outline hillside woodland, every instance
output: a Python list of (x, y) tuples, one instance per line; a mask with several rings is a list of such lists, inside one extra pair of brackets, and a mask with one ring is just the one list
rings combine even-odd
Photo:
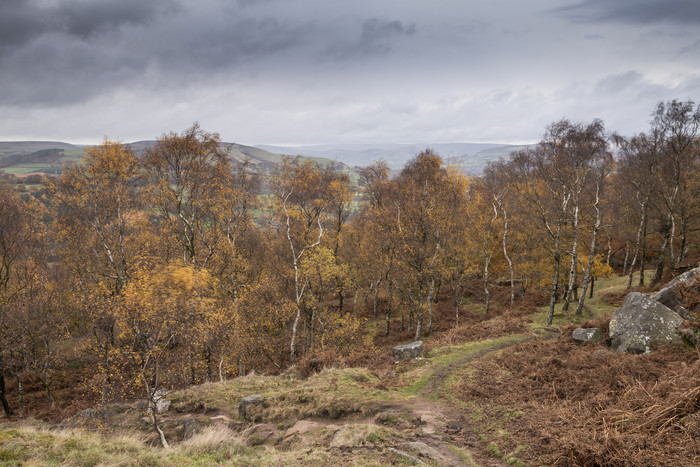
[[(194, 125), (181, 133), (169, 132), (141, 154), (110, 140), (88, 149), (83, 159), (21, 192), (7, 181), (0, 185), (0, 394), (6, 424), (0, 433), (0, 461), (91, 464), (74, 451), (91, 452), (95, 463), (181, 464), (185, 462), (306, 463), (388, 464), (416, 459), (446, 465), (485, 461), (538, 464), (633, 465), (645, 464), (696, 465), (700, 457), (698, 351), (665, 347), (650, 355), (619, 355), (570, 344), (571, 324), (593, 319), (601, 328), (629, 289), (652, 291), (700, 259), (700, 105), (676, 100), (657, 104), (648, 131), (626, 139), (606, 129), (603, 122), (555, 121), (545, 129), (541, 142), (488, 166), (481, 176), (469, 176), (427, 148), (394, 174), (382, 160), (351, 174), (311, 159), (287, 158), (265, 175), (227, 154), (217, 135)], [(209, 440), (181, 444), (184, 414), (215, 416), (234, 419), (239, 399), (253, 393), (264, 393), (267, 401), (257, 416), (208, 432)], [(388, 349), (394, 344), (425, 339), (430, 359), (395, 363)], [(356, 416), (352, 441), (341, 441), (323, 420)], [(446, 435), (426, 446), (440, 453), (426, 454), (410, 434), (426, 425)], [(313, 441), (290, 429), (305, 418), (321, 425)], [(253, 421), (271, 424), (278, 437), (248, 431)], [(695, 313), (700, 300), (695, 290), (686, 290), (684, 306)], [(165, 393), (180, 416), (158, 409)], [(113, 437), (128, 430), (144, 433), (139, 440)]]

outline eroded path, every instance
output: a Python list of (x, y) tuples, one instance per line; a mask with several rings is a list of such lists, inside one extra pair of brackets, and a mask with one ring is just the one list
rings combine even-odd
[(391, 410), (400, 411), (407, 410), (422, 424), (413, 436), (415, 440), (407, 445), (411, 452), (419, 452), (419, 458), (429, 459), (441, 466), (481, 465), (498, 466), (505, 465), (492, 458), (486, 458), (478, 454), (485, 449), (476, 449), (481, 441), (470, 425), (466, 412), (447, 397), (447, 388), (454, 377), (471, 363), (487, 355), (504, 349), (511, 346), (534, 338), (531, 334), (496, 340), (480, 350), (459, 352), (452, 354), (442, 362), (437, 358), (428, 371), (421, 379), (426, 382), (420, 388), (415, 397), (404, 402), (396, 402)]

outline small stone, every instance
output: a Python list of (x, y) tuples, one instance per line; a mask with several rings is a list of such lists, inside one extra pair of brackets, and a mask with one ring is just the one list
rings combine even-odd
[(186, 440), (191, 438), (199, 432), (199, 423), (195, 419), (191, 418), (186, 418), (181, 421), (183, 427), (183, 431), (182, 440)]
[(166, 412), (169, 410), (171, 404), (170, 400), (164, 398), (167, 392), (166, 390), (160, 389), (155, 392), (153, 398), (155, 405), (156, 412), (159, 414)]
[(686, 329), (681, 329), (680, 334), (683, 342), (693, 348), (698, 346), (698, 338), (692, 329)]
[(421, 356), (423, 349), (423, 341), (416, 341), (411, 343), (397, 346), (392, 349), (392, 354), (395, 358), (400, 359), (417, 358)]
[(239, 416), (243, 419), (247, 419), (248, 412), (247, 414), (248, 407), (261, 405), (264, 400), (263, 394), (256, 394), (250, 395), (245, 397), (241, 399), (238, 410)]
[(589, 342), (595, 344), (600, 344), (604, 342), (605, 338), (603, 332), (598, 328), (578, 328), (573, 331), (572, 336), (573, 341), (580, 344)]
[(322, 425), (316, 422), (307, 420), (299, 420), (291, 427), (285, 432), (285, 437), (291, 436), (295, 434), (304, 434), (318, 429), (322, 427)]

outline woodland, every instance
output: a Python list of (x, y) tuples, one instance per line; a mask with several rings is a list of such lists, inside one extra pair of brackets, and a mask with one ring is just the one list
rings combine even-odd
[[(382, 160), (349, 174), (309, 158), (287, 157), (268, 174), (229, 159), (217, 135), (195, 125), (180, 133), (164, 133), (153, 147), (137, 153), (124, 144), (109, 140), (88, 149), (80, 163), (65, 167), (59, 176), (47, 176), (32, 190), (21, 192), (6, 180), (0, 181), (0, 400), (7, 418), (43, 417), (54, 421), (89, 406), (145, 399), (152, 426), (163, 446), (169, 445), (159, 426), (156, 406), (162, 392), (251, 374), (280, 374), (295, 366), (312, 367), (341, 356), (365, 362), (377, 344), (425, 339), (498, 309), (518, 309), (535, 304), (547, 307), (546, 325), (552, 325), (556, 305), (582, 316), (600, 279), (623, 275), (626, 288), (659, 284), (698, 261), (700, 241), (700, 109), (693, 101), (660, 102), (651, 114), (649, 130), (631, 137), (618, 136), (599, 120), (589, 122), (555, 121), (545, 128), (541, 142), (488, 165), (480, 176), (469, 176), (427, 148), (394, 174)], [(68, 377), (74, 390), (72, 400), (59, 400), (54, 395)]]

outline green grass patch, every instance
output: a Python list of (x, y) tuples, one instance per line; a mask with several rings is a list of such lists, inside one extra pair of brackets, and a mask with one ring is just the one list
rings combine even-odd
[(373, 403), (387, 400), (387, 392), (376, 388), (379, 379), (368, 370), (363, 368), (352, 368), (344, 369), (330, 368), (304, 379), (294, 377), (251, 375), (220, 383), (210, 383), (174, 393), (169, 397), (175, 409), (193, 409), (220, 410), (236, 416), (240, 399), (250, 394), (264, 394), (265, 400), (259, 415), (262, 420), (275, 422), (313, 417), (324, 417), (335, 418), (355, 414), (363, 416), (372, 414), (374, 409)]
[(478, 465), (473, 459), (470, 453), (460, 448), (450, 444), (447, 444), (447, 448), (454, 454), (463, 462), (465, 466), (470, 467), (478, 467)]
[[(398, 392), (405, 397), (416, 396), (434, 379), (437, 372), (444, 368), (483, 351), (488, 351), (509, 344), (513, 344), (525, 338), (525, 335), (513, 335), (504, 337), (441, 347), (432, 351), (427, 359), (421, 361), (419, 365), (402, 376), (404, 385)], [(448, 375), (443, 382), (439, 392), (444, 391), (445, 387), (450, 383), (452, 375)], [(463, 371), (462, 367), (454, 371)]]
[[(572, 324), (581, 324), (583, 321), (611, 315), (619, 306), (605, 302), (605, 295), (612, 292), (619, 292), (626, 289), (628, 276), (615, 276), (597, 279), (595, 283), (593, 298), (587, 296), (584, 303), (584, 309), (581, 315), (576, 315), (575, 312), (577, 307), (578, 301), (572, 301), (567, 311), (563, 310), (563, 301), (558, 302), (555, 306), (552, 324), (555, 326), (560, 327)], [(532, 315), (534, 321), (529, 325), (533, 328), (539, 328), (546, 325), (549, 308), (550, 306), (546, 305), (538, 308), (538, 312)], [(645, 278), (648, 284), (653, 276), (653, 271), (645, 271)], [(637, 285), (639, 278), (639, 273), (635, 272), (633, 279), (633, 285)]]

